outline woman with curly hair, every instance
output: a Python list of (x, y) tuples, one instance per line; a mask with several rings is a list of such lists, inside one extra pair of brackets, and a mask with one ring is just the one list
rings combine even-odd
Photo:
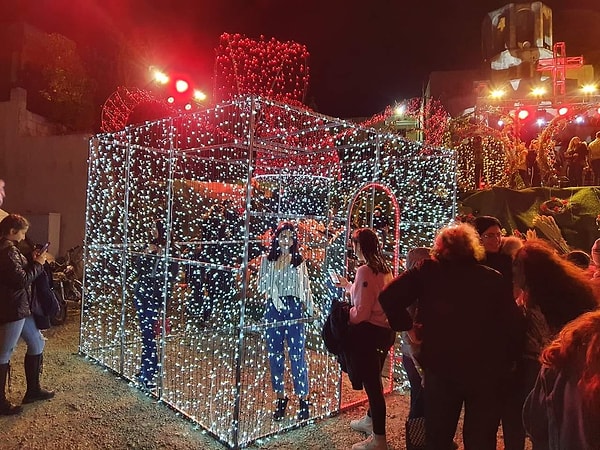
[(541, 356), (542, 367), (534, 387), (524, 403), (523, 416), (525, 427), (535, 449), (561, 450), (570, 449), (600, 449), (600, 369), (600, 310), (583, 314), (565, 326), (557, 337), (543, 352)]
[(353, 445), (352, 450), (380, 450), (387, 449), (386, 432), (386, 407), (381, 378), (381, 374), (386, 356), (395, 339), (395, 332), (391, 329), (386, 316), (378, 300), (381, 291), (393, 278), (392, 271), (382, 252), (382, 246), (375, 231), (370, 228), (360, 228), (353, 232), (351, 239), (355, 254), (362, 265), (357, 269), (354, 282), (350, 283), (345, 277), (339, 276), (339, 286), (345, 289), (350, 295), (352, 307), (349, 312), (349, 329), (345, 344), (351, 351), (353, 360), (359, 361), (357, 373), (348, 373), (354, 389), (365, 389), (369, 403), (369, 409), (365, 417), (349, 422), (352, 429), (368, 434), (367, 439)]
[(514, 352), (521, 334), (520, 313), (501, 274), (495, 270), (480, 263), (485, 256), (485, 250), (475, 229), (470, 225), (464, 223), (443, 228), (436, 237), (431, 258), (404, 272), (381, 293), (379, 299), (393, 329), (398, 329), (403, 312), (409, 306), (416, 305), (417, 315), (415, 322), (421, 324), (421, 340), (420, 361), (424, 370), (425, 391), (425, 415), (427, 448), (451, 449), (462, 409), (464, 404), (463, 440), (467, 449), (495, 450), (497, 433), (501, 413), (503, 384), (517, 356)]
[[(533, 387), (540, 368), (539, 358), (543, 348), (549, 343), (566, 324), (586, 312), (595, 310), (598, 305), (589, 282), (585, 273), (556, 253), (549, 243), (540, 239), (533, 239), (525, 242), (522, 248), (518, 250), (513, 263), (513, 280), (516, 288), (521, 289), (526, 324), (525, 343), (523, 352), (517, 366), (518, 384), (515, 388), (515, 411), (520, 411), (526, 397)], [(522, 443), (524, 447), (525, 432), (523, 428), (522, 433)]]

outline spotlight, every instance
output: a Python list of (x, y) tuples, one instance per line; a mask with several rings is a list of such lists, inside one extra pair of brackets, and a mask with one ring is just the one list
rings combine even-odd
[(563, 116), (568, 113), (568, 108), (566, 107), (561, 107), (558, 111), (559, 115)]
[(517, 115), (520, 120), (522, 120), (526, 119), (529, 115), (529, 111), (528, 111), (525, 109), (518, 111), (518, 115)]
[(175, 81), (175, 88), (178, 93), (185, 93), (189, 88), (189, 83), (186, 81), (182, 79), (179, 79)]

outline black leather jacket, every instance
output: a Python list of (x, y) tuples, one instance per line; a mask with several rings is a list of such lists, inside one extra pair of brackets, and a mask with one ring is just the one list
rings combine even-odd
[(26, 258), (19, 250), (12, 241), (5, 239), (0, 239), (0, 324), (16, 321), (27, 317), (31, 314), (30, 309), (31, 287), (34, 280), (43, 272), (43, 266), (35, 262), (29, 263)]

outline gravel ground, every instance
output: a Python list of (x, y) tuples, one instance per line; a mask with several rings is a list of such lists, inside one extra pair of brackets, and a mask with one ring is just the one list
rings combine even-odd
[[(122, 379), (78, 354), (79, 311), (71, 309), (66, 324), (46, 331), (47, 342), (42, 386), (57, 391), (53, 400), (26, 405), (20, 416), (0, 417), (0, 449), (65, 449), (145, 449), (149, 450), (164, 449), (211, 449), (220, 450), (226, 448), (193, 424), (164, 405), (147, 396)], [(349, 421), (364, 414), (364, 408), (360, 407), (328, 419), (318, 420), (303, 427), (257, 443), (251, 449), (347, 449), (364, 437), (349, 428)], [(405, 449), (404, 430), (403, 424), (408, 411), (408, 395), (393, 394), (387, 397), (388, 411), (388, 441), (391, 450)], [(25, 345), (21, 342), (13, 357), (12, 387), (7, 396), (17, 404), (24, 394), (25, 384), (22, 363)], [(462, 448), (459, 435), (456, 440)]]

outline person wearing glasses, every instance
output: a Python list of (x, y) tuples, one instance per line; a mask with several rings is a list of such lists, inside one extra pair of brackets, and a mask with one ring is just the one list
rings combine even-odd
[[(514, 298), (513, 287), (513, 272), (511, 255), (502, 251), (503, 235), (500, 221), (494, 216), (480, 216), (475, 218), (474, 225), (480, 237), (480, 241), (485, 250), (485, 258), (481, 263), (494, 269), (502, 275), (502, 285)], [(522, 402), (519, 395), (519, 390), (521, 374), (519, 368), (515, 366), (508, 375), (505, 381), (504, 407), (502, 413), (502, 425), (505, 449), (510, 450), (523, 450), (525, 436), (522, 424), (521, 412)], [(524, 346), (525, 338), (525, 321), (524, 316), (519, 326), (519, 333), (520, 337), (518, 341), (519, 346)], [(515, 348), (515, 354), (521, 355), (523, 348)]]

